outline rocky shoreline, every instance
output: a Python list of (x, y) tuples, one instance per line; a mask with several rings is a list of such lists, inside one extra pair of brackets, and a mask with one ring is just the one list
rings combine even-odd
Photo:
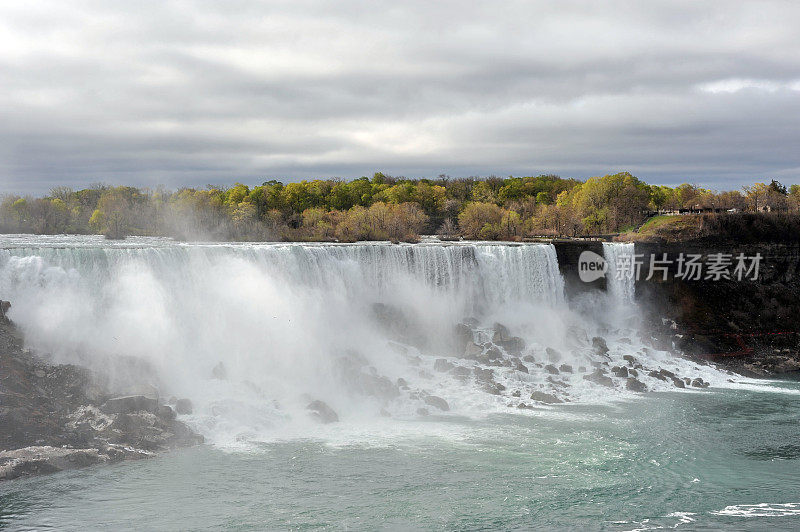
[(77, 468), (95, 464), (145, 458), (166, 450), (194, 445), (202, 442), (204, 438), (179, 421), (172, 407), (162, 404), (156, 394), (148, 393), (121, 396), (111, 393), (91, 371), (75, 365), (52, 365), (24, 348), (20, 332), (3, 315), (0, 319), (0, 480)]

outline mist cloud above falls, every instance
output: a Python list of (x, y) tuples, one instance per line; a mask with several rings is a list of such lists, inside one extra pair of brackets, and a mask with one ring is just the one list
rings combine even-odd
[(800, 5), (790, 2), (620, 2), (498, 3), (269, 2), (40, 2), (0, 4), (0, 190), (41, 193), (58, 184), (81, 186), (100, 180), (112, 183), (171, 186), (325, 176), (357, 177), (378, 170), (411, 176), (557, 173), (581, 177), (627, 168), (651, 182), (676, 183), (688, 180), (712, 187), (729, 187), (770, 177), (793, 183), (800, 177), (800, 54)]

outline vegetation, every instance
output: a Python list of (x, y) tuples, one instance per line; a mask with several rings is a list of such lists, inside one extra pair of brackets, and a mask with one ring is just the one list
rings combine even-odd
[[(581, 181), (553, 176), (450, 179), (443, 175), (436, 179), (409, 179), (392, 177), (381, 173), (347, 182), (338, 180), (315, 180), (284, 184), (274, 180), (252, 187), (238, 183), (231, 187), (206, 186), (200, 189), (154, 190), (98, 185), (76, 191), (63, 186), (53, 189), (48, 196), (39, 198), (5, 195), (0, 202), (0, 228), (2, 232), (49, 234), (65, 233), (106, 235), (109, 239), (135, 235), (170, 236), (185, 239), (242, 240), (416, 240), (420, 234), (435, 233), (448, 237), (515, 240), (533, 236), (571, 236), (613, 233), (639, 227), (653, 212), (685, 210), (795, 212), (800, 204), (800, 185), (787, 188), (776, 181), (757, 183), (740, 191), (715, 192), (686, 183), (674, 188), (647, 184), (626, 172)], [(660, 217), (642, 228), (646, 232), (664, 220)]]

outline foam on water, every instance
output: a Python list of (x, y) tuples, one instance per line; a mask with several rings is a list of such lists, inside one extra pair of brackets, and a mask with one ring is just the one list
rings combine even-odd
[[(624, 356), (633, 356), (642, 367), (637, 376), (652, 391), (676, 390), (674, 382), (648, 376), (648, 371), (664, 368), (681, 377), (701, 378), (715, 386), (728, 385), (729, 375), (653, 347), (638, 321), (631, 282), (609, 280), (609, 292), (590, 294), (567, 302), (554, 246), (544, 244), (510, 245), (478, 243), (399, 245), (376, 243), (350, 245), (279, 244), (182, 244), (160, 239), (134, 239), (111, 244), (94, 237), (45, 237), (15, 236), (0, 239), (0, 294), (13, 302), (11, 317), (23, 328), (28, 344), (62, 362), (80, 362), (106, 374), (120, 390), (133, 380), (157, 386), (162, 396), (189, 397), (196, 411), (185, 419), (217, 444), (329, 433), (338, 440), (349, 427), (356, 433), (367, 427), (410, 427), (425, 413), (453, 416), (481, 416), (502, 411), (538, 415), (546, 406), (531, 400), (532, 392), (544, 392), (569, 404), (605, 402), (637, 397), (625, 387), (626, 379), (612, 376), (613, 388), (584, 379), (598, 367), (633, 366)], [(310, 418), (305, 406), (319, 398), (336, 410), (343, 424), (323, 428)], [(634, 250), (627, 244), (604, 244), (607, 261), (615, 263)], [(450, 409), (446, 414), (425, 401), (430, 394), (446, 399)], [(442, 370), (441, 358), (464, 369), (461, 374)], [(594, 337), (607, 341), (608, 354), (597, 354)], [(474, 343), (478, 353), (466, 359), (464, 342)], [(547, 364), (572, 366), (571, 374), (562, 368), (554, 376)], [(497, 322), (508, 328), (507, 339)], [(453, 329), (463, 323), (460, 337)]]

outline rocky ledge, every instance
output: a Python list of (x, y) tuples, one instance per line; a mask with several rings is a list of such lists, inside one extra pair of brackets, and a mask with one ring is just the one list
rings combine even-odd
[(99, 463), (150, 457), (161, 451), (200, 443), (204, 439), (176, 418), (176, 413), (170, 406), (162, 405), (155, 393), (116, 396), (102, 386), (97, 376), (85, 368), (73, 365), (52, 365), (23, 348), (21, 337), (14, 325), (0, 316), (0, 480), (77, 468)]

